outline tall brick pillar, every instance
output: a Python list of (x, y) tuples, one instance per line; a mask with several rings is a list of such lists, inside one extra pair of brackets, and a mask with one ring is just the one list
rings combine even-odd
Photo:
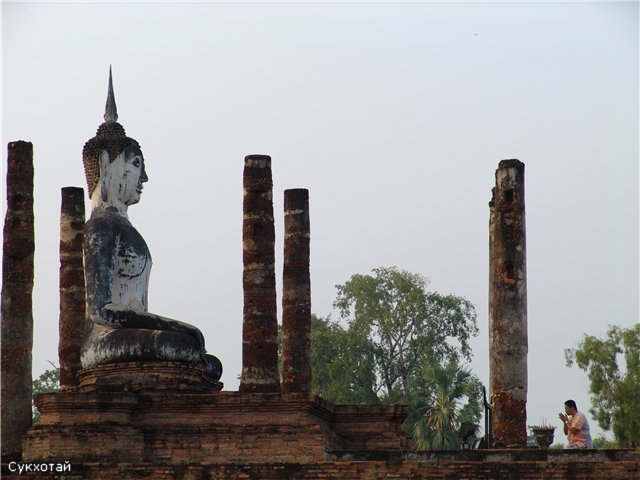
[(80, 355), (82, 340), (85, 330), (85, 291), (82, 244), (85, 219), (84, 189), (76, 187), (66, 187), (61, 189), (60, 255), (60, 275), (59, 279), (60, 297), (59, 342), (60, 388), (64, 390), (77, 386), (78, 382), (76, 376), (77, 371), (81, 368)]
[(495, 174), (496, 184), (492, 191), (490, 207), (489, 327), (491, 400), (493, 404), (493, 429), (494, 445), (498, 447), (526, 447), (527, 354), (528, 350), (527, 323), (526, 257), (524, 164), (516, 159), (501, 161)]
[(1, 448), (3, 460), (20, 458), (21, 452), (21, 439), (31, 425), (32, 407), (32, 354), (33, 332), (32, 296), (34, 273), (34, 252), (35, 246), (34, 231), (33, 194), (33, 146), (30, 142), (19, 141), (8, 143), (7, 192), (7, 208), (4, 226), (1, 308)]
[(289, 393), (298, 392), (307, 393), (311, 391), (310, 337), (311, 333), (311, 306), (309, 262), (310, 248), (309, 194), (307, 189), (291, 189), (284, 192), (284, 254), (283, 277), (283, 297), (282, 302), (283, 314), (282, 337), (282, 391)]
[(240, 387), (240, 392), (279, 392), (278, 355), (277, 337), (278, 333), (276, 311), (275, 258), (275, 235), (272, 190), (271, 157), (265, 155), (250, 155), (245, 158), (243, 181), (243, 282), (244, 298), (243, 321), (243, 363)]

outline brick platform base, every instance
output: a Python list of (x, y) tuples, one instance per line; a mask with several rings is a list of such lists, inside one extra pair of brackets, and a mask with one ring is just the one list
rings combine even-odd
[[(23, 441), (23, 461), (64, 459), (74, 463), (98, 461), (176, 465), (203, 462), (323, 462), (328, 453), (369, 450), (401, 453), (407, 450), (408, 440), (399, 429), (406, 415), (406, 406), (337, 406), (312, 395), (222, 392), (205, 385), (181, 365), (155, 363), (105, 367), (101, 373), (95, 369), (80, 373), (81, 384), (76, 390), (40, 395), (35, 400), (41, 414), (41, 422), (30, 429)], [(118, 383), (116, 370), (122, 367), (123, 375)], [(172, 378), (172, 368), (177, 376)]]
[[(409, 441), (399, 429), (407, 413), (404, 406), (359, 406), (335, 405), (311, 395), (223, 392), (201, 381), (197, 367), (156, 363), (108, 366), (103, 370), (83, 371), (79, 388), (75, 390), (37, 396), (36, 403), (41, 413), (41, 422), (30, 429), (23, 440), (23, 463), (34, 465), (71, 463), (71, 471), (63, 473), (35, 471), (19, 476), (15, 465), (2, 465), (3, 478), (128, 479), (258, 479), (271, 480), (294, 479), (343, 480), (394, 479), (511, 479), (640, 480), (640, 450), (497, 450), (419, 453), (411, 451)], [(122, 367), (123, 376), (118, 379), (117, 370)]]

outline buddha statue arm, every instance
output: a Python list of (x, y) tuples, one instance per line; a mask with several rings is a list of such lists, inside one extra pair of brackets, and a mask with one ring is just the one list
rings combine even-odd
[(204, 338), (200, 330), (189, 324), (144, 311), (142, 305), (137, 301), (127, 304), (118, 301), (112, 290), (116, 274), (116, 257), (120, 249), (120, 234), (111, 222), (91, 222), (87, 223), (84, 238), (84, 252), (86, 283), (87, 307), (88, 319), (97, 324), (117, 328), (131, 328), (177, 332), (187, 334), (195, 338), (204, 352)]
[(204, 353), (204, 338), (200, 330), (190, 324), (151, 313), (143, 311), (137, 311), (129, 307), (112, 303), (108, 303), (103, 306), (102, 311), (102, 317), (99, 323), (124, 328), (135, 328), (153, 330), (169, 331), (187, 334), (195, 338), (198, 342)]

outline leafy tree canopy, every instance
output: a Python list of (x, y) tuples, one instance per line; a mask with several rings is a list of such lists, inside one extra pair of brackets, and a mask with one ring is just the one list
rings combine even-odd
[[(427, 290), (427, 280), (422, 276), (392, 267), (374, 269), (371, 275), (353, 275), (344, 285), (337, 285), (337, 296), (334, 306), (338, 311), (343, 322), (313, 316), (312, 322), (312, 350), (313, 390), (319, 395), (337, 403), (404, 403), (409, 405), (409, 416), (405, 425), (406, 432), (413, 435), (415, 423), (438, 401), (438, 377), (426, 373), (441, 365), (446, 365), (450, 374), (454, 375), (460, 370), (465, 372), (458, 384), (471, 383), (471, 387), (461, 387), (451, 392), (455, 415), (450, 418), (449, 427), (456, 428), (461, 412), (465, 418), (477, 421), (480, 415), (480, 391), (478, 379), (462, 367), (460, 363), (471, 360), (470, 339), (478, 333), (475, 307), (464, 298), (452, 295), (444, 295)], [(459, 403), (464, 396), (470, 399), (464, 408)]]
[(590, 411), (603, 430), (612, 430), (617, 444), (624, 447), (640, 447), (640, 403), (637, 398), (640, 391), (640, 323), (627, 329), (616, 326), (610, 326), (604, 339), (585, 335), (577, 348), (564, 350), (567, 366), (572, 366), (574, 362), (589, 375), (592, 405)]
[(353, 275), (345, 284), (336, 286), (338, 293), (334, 306), (339, 310), (341, 318), (347, 320), (352, 336), (371, 346), (370, 356), (375, 376), (374, 391), (392, 397), (399, 391), (407, 402), (411, 378), (423, 365), (471, 359), (470, 338), (477, 335), (476, 315), (474, 306), (464, 298), (426, 291), (427, 281), (423, 276), (392, 268), (375, 268), (372, 275)]

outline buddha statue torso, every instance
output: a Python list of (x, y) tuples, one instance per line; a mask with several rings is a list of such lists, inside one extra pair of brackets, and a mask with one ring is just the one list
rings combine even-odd
[(148, 285), (152, 263), (151, 256), (146, 243), (141, 235), (131, 224), (128, 219), (114, 212), (108, 213), (100, 210), (93, 213), (86, 226), (87, 238), (93, 238), (97, 235), (107, 233), (113, 244), (108, 247), (115, 252), (114, 259), (114, 272), (111, 296), (111, 302), (117, 304), (137, 306), (143, 311), (147, 310)]

